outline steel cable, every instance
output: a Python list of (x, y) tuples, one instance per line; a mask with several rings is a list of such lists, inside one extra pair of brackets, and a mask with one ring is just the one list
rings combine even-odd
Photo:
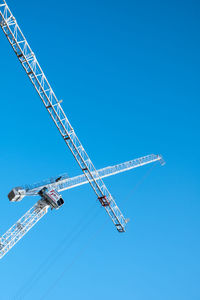
[[(32, 288), (37, 281), (45, 274), (49, 269), (57, 260), (62, 254), (59, 255), (59, 253), (63, 253), (66, 249), (71, 247), (75, 241), (89, 224), (90, 222), (91, 224), (91, 214), (93, 217), (93, 212), (97, 210), (96, 202), (95, 205), (93, 204), (86, 213), (82, 217), (79, 222), (75, 225), (73, 229), (70, 233), (70, 235), (66, 234), (64, 238), (59, 242), (57, 246), (49, 255), (39, 266), (32, 276), (31, 277), (18, 291), (14, 297), (13, 300), (22, 299)], [(87, 216), (89, 216), (90, 217), (88, 221), (87, 220)], [(68, 248), (66, 245), (68, 242)]]
[(124, 198), (125, 201), (128, 201), (136, 191), (141, 185), (151, 174), (153, 170), (157, 164), (155, 164), (157, 163), (153, 164), (151, 168), (149, 168), (146, 172), (142, 177), (142, 178), (138, 180), (127, 196), (127, 197)]
[(72, 260), (64, 269), (60, 274), (54, 281), (51, 285), (51, 290), (50, 288), (41, 296), (40, 300), (42, 300), (46, 298), (53, 289), (55, 289), (58, 284), (65, 274), (76, 262), (84, 253), (89, 247), (92, 241), (93, 241), (97, 238), (104, 228), (106, 224), (106, 222), (102, 225), (104, 226), (99, 227), (89, 239), (81, 248), (78, 252), (74, 257)]
[[(56, 250), (52, 251), (55, 257), (55, 259), (53, 259), (53, 255), (52, 257), (51, 253), (45, 261), (45, 263), (42, 263), (36, 271), (33, 276), (36, 277), (31, 280), (31, 288), (26, 285), (22, 286), (27, 288), (28, 292), (24, 292), (22, 287), (22, 291), (21, 296), (18, 296), (18, 298), (14, 298), (15, 300), (18, 299), (23, 299), (24, 296), (28, 294), (31, 289), (32, 288), (34, 283), (38, 281), (41, 277), (43, 275), (48, 271), (53, 264), (57, 261), (58, 257), (57, 252), (58, 254), (58, 249), (60, 254), (59, 257), (69, 248), (70, 248), (75, 241), (85, 229), (87, 225), (91, 223), (98, 213), (96, 214), (95, 214), (93, 218), (87, 222), (86, 226), (81, 225), (85, 219), (85, 215), (84, 215), (75, 227), (75, 230), (72, 230), (70, 236), (71, 236), (71, 240), (70, 241), (69, 240), (69, 236), (66, 235), (62, 241), (57, 245)], [(135, 185), (132, 190), (129, 194), (124, 200), (126, 201), (129, 200), (132, 195), (148, 177), (149, 177), (153, 170), (156, 165), (155, 163), (151, 168), (148, 169), (144, 175)], [(82, 247), (71, 263), (69, 263), (67, 267), (71, 267), (75, 262), (76, 258), (80, 256), (82, 252), (84, 252), (85, 247)], [(66, 267), (57, 280), (59, 280), (62, 275), (67, 271)], [(74, 234), (74, 233), (80, 226), (81, 228), (78, 232)], [(66, 244), (68, 240), (70, 244), (69, 244), (67, 248)], [(90, 211), (93, 207), (94, 205), (88, 210)], [(86, 216), (87, 215), (92, 215), (87, 212)], [(95, 238), (91, 237), (91, 239), (89, 242)], [(41, 272), (43, 274), (42, 275), (37, 273)], [(60, 244), (62, 244), (62, 248), (60, 248)], [(41, 299), (44, 299), (44, 294)], [(29, 284), (30, 286), (30, 282), (28, 280)], [(96, 209), (96, 205), (95, 203), (95, 207)], [(51, 262), (52, 259), (52, 264)], [(46, 266), (43, 265), (45, 264)], [(56, 282), (55, 285), (56, 287)]]

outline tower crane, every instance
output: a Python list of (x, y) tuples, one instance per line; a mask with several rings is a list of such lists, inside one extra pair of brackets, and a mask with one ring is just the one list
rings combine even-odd
[[(125, 231), (127, 221), (121, 212), (111, 194), (101, 178), (106, 177), (106, 171), (102, 172), (102, 170), (97, 171), (83, 146), (78, 138), (61, 105), (45, 75), (34, 53), (29, 45), (18, 24), (7, 4), (5, 0), (0, 0), (0, 25), (13, 50), (31, 82), (36, 90), (46, 109), (56, 126), (62, 138), (70, 150), (83, 173), (82, 177), (78, 176), (82, 184), (88, 182), (94, 191), (100, 204), (107, 212), (119, 233)], [(16, 193), (13, 199), (11, 193), (10, 196), (13, 201), (20, 201), (19, 195), (21, 192), (21, 199), (24, 194), (27, 195), (32, 192), (40, 195), (41, 199), (15, 224), (1, 237), (0, 247), (2, 255), (5, 255), (14, 244), (35, 224), (47, 213), (49, 207), (56, 209), (63, 205), (64, 201), (58, 192), (61, 188), (61, 182), (57, 179), (58, 190), (47, 184), (41, 188), (37, 189), (41, 185), (32, 189), (15, 189), (11, 192)], [(68, 179), (64, 178), (63, 185), (66, 188), (74, 179)]]
[[(63, 205), (63, 201), (61, 196), (59, 193), (72, 188), (89, 183), (84, 174), (70, 178), (65, 174), (64, 175), (57, 177), (53, 179), (43, 181), (37, 184), (27, 185), (23, 187), (17, 187), (12, 189), (8, 196), (9, 200), (12, 202), (18, 202), (22, 200), (25, 196), (41, 196), (41, 199), (18, 220), (5, 234), (0, 237), (0, 259), (32, 228), (48, 211), (49, 208), (53, 209), (58, 209)], [(155, 162), (160, 162), (161, 166), (165, 163), (161, 155), (156, 155), (152, 154), (116, 165), (107, 167), (102, 169), (98, 170), (99, 175), (103, 178), (115, 175), (142, 166)]]
[[(38, 183), (33, 184), (25, 185), (21, 187), (16, 187), (12, 189), (8, 195), (9, 200), (12, 202), (18, 202), (22, 200), (26, 196), (36, 196), (42, 188), (46, 187), (49, 189), (53, 189), (58, 192), (62, 192), (69, 189), (74, 188), (81, 185), (87, 184), (88, 180), (85, 178), (84, 174), (70, 178), (69, 178), (68, 174), (64, 174), (53, 178), (51, 178)], [(165, 163), (161, 155), (156, 155), (152, 154), (129, 161), (119, 164), (113, 166), (109, 166), (98, 170), (99, 175), (103, 178), (118, 174), (126, 171), (158, 161), (159, 161), (162, 166)]]
[(3, 31), (14, 51), (17, 57), (37, 92), (60, 133), (64, 141), (67, 145), (95, 193), (99, 201), (110, 217), (119, 232), (125, 232), (126, 220), (114, 200), (111, 194), (104, 183), (102, 179), (99, 175), (87, 153), (77, 136), (62, 107), (61, 102), (57, 98), (42, 69), (35, 55), (23, 34), (16, 20), (8, 6), (5, 0), (0, 0), (0, 25)]

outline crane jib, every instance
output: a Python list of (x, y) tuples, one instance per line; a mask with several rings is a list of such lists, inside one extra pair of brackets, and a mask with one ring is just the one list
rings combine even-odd
[(5, 1), (0, 0), (0, 25), (21, 64), (44, 104), (60, 133), (63, 139), (71, 151), (74, 157), (87, 179), (99, 199), (106, 198), (109, 205), (105, 206), (105, 209), (119, 232), (125, 232), (126, 220), (118, 207), (109, 191), (102, 180), (78, 138), (74, 130), (65, 114), (61, 105), (61, 101), (58, 100), (43, 71), (38, 62), (35, 55), (24, 36), (9, 8)]
[(105, 209), (119, 232), (124, 232), (127, 221), (122, 214), (101, 178), (117, 174), (141, 166), (158, 161), (163, 165), (165, 163), (161, 155), (155, 155), (153, 154), (135, 159), (121, 164), (101, 169), (97, 171), (91, 161), (75, 133), (60, 104), (62, 100), (59, 101), (56, 97), (33, 52), (20, 29), (5, 0), (0, 0), (0, 25), (2, 29), (18, 58), (21, 64), (35, 88), (50, 115), (58, 129), (63, 139), (68, 146), (84, 174), (71, 178), (65, 174), (56, 178), (53, 182), (48, 180), (39, 184), (28, 186), (30, 187), (17, 187), (11, 190), (8, 196), (10, 201), (15, 202), (21, 201), (26, 196), (39, 194), (42, 198), (30, 209), (5, 233), (0, 238), (0, 259), (47, 213), (49, 208), (53, 209), (57, 209), (63, 205), (64, 201), (58, 192), (84, 184), (89, 183), (96, 194), (99, 202)]

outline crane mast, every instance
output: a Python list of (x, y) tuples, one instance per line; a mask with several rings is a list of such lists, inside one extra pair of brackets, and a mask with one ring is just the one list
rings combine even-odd
[(0, 237), (0, 259), (25, 235), (48, 211), (49, 206), (45, 200), (40, 200), (30, 209), (12, 226), (4, 235)]
[[(19, 197), (17, 201), (21, 201), (24, 196), (42, 195), (42, 198), (13, 225), (0, 239), (0, 259), (39, 221), (48, 211), (49, 207), (54, 210), (55, 206), (55, 202), (47, 201), (52, 199), (50, 199), (41, 194), (41, 190), (48, 189), (46, 190), (51, 190), (55, 189), (59, 192), (67, 189), (76, 187), (80, 185), (88, 183), (88, 182), (84, 175), (82, 175), (69, 178), (65, 178), (59, 182), (49, 183), (44, 184), (30, 185), (26, 190), (19, 188), (15, 197)], [(152, 154), (147, 156), (139, 158), (126, 162), (113, 166), (104, 168), (99, 170), (98, 171), (102, 177), (107, 177), (136, 168), (144, 165), (158, 161), (162, 165), (165, 163), (161, 155), (156, 155)], [(11, 197), (12, 202), (14, 198)], [(16, 188), (11, 191), (12, 193)]]
[(113, 166), (106, 167), (97, 171), (82, 145), (62, 108), (61, 103), (56, 96), (37, 60), (35, 55), (24, 36), (5, 0), (0, 0), (0, 25), (3, 31), (30, 80), (59, 131), (64, 141), (69, 148), (81, 169), (84, 174), (70, 178), (65, 174), (57, 178), (53, 181), (47, 181), (32, 185), (15, 188), (8, 194), (10, 201), (16, 202), (21, 200), (25, 196), (40, 195), (41, 199), (30, 209), (4, 234), (0, 238), (0, 259), (48, 212), (48, 208), (57, 209), (63, 205), (64, 201), (58, 192), (73, 188), (84, 184), (89, 183), (97, 196), (99, 201), (106, 211), (119, 232), (124, 232), (127, 221), (124, 217), (102, 179), (103, 178), (117, 174), (141, 166), (158, 161), (163, 165), (165, 163), (160, 155), (156, 155), (152, 154)]
[(105, 209), (119, 232), (125, 232), (126, 220), (114, 200), (94, 166), (78, 138), (73, 128), (65, 114), (61, 106), (61, 101), (58, 100), (43, 71), (38, 62), (35, 55), (24, 36), (5, 0), (0, 0), (0, 25), (21, 64), (41, 99), (46, 109), (49, 113), (60, 133), (63, 139), (71, 151), (74, 157), (84, 174), (97, 196), (101, 204)]

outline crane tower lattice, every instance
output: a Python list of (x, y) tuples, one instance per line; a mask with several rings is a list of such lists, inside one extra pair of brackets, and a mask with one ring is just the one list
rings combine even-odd
[(21, 200), (26, 196), (40, 195), (41, 199), (12, 226), (4, 235), (0, 237), (0, 259), (48, 212), (48, 207), (56, 209), (63, 205), (64, 201), (58, 193), (65, 190), (89, 183), (94, 191), (99, 201), (106, 211), (119, 232), (124, 232), (127, 222), (109, 191), (103, 181), (102, 178), (117, 174), (134, 168), (158, 161), (162, 164), (164, 164), (162, 156), (153, 154), (146, 156), (127, 162), (117, 165), (101, 169), (97, 171), (77, 136), (64, 111), (59, 100), (56, 96), (41, 67), (35, 55), (23, 34), (16, 20), (8, 6), (5, 0), (0, 0), (0, 26), (9, 42), (16, 55), (27, 75), (42, 101), (45, 107), (59, 131), (62, 138), (70, 150), (82, 171), (84, 174), (71, 178), (65, 175), (50, 181), (40, 182), (42, 183), (27, 186), (14, 188), (9, 194), (10, 201), (17, 202)]
[(61, 106), (61, 101), (58, 100), (43, 71), (35, 55), (23, 34), (16, 20), (8, 6), (5, 0), (0, 0), (0, 25), (3, 31), (14, 51), (17, 57), (33, 85), (59, 131), (63, 139), (71, 151), (74, 157), (87, 179), (97, 196), (100, 202), (104, 207), (119, 232), (125, 232), (126, 220), (114, 200), (95, 168), (92, 162), (78, 138), (63, 109)]

